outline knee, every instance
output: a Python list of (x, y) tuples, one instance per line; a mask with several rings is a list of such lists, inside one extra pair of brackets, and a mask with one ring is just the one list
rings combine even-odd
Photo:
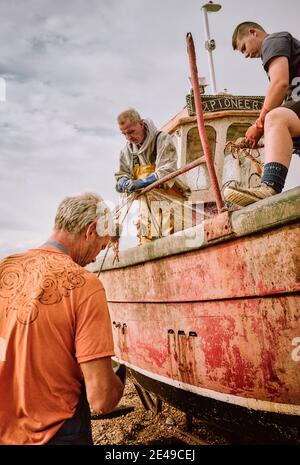
[(276, 108), (272, 110), (266, 115), (265, 122), (265, 130), (266, 130), (272, 127), (280, 124), (281, 125), (285, 124), (285, 117), (284, 113), (281, 108)]

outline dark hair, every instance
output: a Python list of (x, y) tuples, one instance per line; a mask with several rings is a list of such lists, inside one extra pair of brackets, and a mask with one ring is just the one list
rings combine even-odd
[(238, 25), (235, 29), (233, 33), (232, 40), (232, 44), (233, 50), (237, 50), (237, 39), (242, 37), (248, 34), (249, 29), (252, 28), (257, 29), (263, 32), (267, 32), (257, 23), (253, 22), (243, 22)]

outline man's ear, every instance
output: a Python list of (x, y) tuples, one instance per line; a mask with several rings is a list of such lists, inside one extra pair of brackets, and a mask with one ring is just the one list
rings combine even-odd
[(85, 237), (88, 238), (98, 232), (96, 231), (97, 221), (95, 221), (91, 223), (87, 226), (86, 230)]
[(252, 35), (256, 36), (257, 34), (257, 30), (254, 28), (250, 28), (249, 30), (249, 34)]

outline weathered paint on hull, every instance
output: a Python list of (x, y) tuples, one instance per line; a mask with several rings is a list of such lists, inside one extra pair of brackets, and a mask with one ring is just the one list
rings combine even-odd
[(248, 296), (262, 296), (295, 292), (300, 292), (300, 225), (296, 224), (279, 228), (275, 230), (220, 243), (210, 247), (168, 257), (102, 273), (101, 278), (106, 287), (108, 300), (112, 302), (183, 302), (232, 299)]
[(278, 411), (295, 415), (300, 414), (300, 323), (300, 270), (299, 261), (300, 239), (300, 224), (296, 223), (248, 236), (239, 238), (182, 254), (174, 255), (123, 268), (106, 271), (100, 275), (106, 289), (114, 331), (116, 354), (119, 359), (148, 372), (214, 393), (224, 395), (225, 403), (231, 398), (246, 399), (240, 405), (267, 411)]
[[(113, 321), (116, 354), (122, 360), (151, 373), (190, 385), (220, 393), (254, 399), (253, 408), (257, 405), (257, 400), (263, 401), (260, 408), (264, 410), (273, 410), (271, 403), (279, 403), (300, 405), (300, 381), (299, 362), (295, 361), (293, 341), (299, 336), (299, 319), (300, 297), (291, 295), (286, 297), (241, 299), (224, 301), (168, 304), (142, 303), (110, 303), (110, 310)], [(239, 401), (245, 405), (249, 403)]]

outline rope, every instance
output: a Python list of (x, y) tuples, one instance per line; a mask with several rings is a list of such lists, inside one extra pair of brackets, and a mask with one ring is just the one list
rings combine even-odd
[(149, 198), (148, 200), (147, 194), (142, 195), (145, 197), (147, 207), (149, 212), (152, 219), (153, 221), (154, 219), (155, 225), (156, 226), (160, 239), (162, 236), (162, 229), (160, 225), (158, 223), (155, 217), (152, 213), (149, 203)]
[[(164, 189), (157, 189), (153, 194), (152, 200), (161, 202), (162, 200), (166, 200), (170, 206), (170, 213), (173, 209), (173, 218), (174, 228), (177, 223), (178, 219), (180, 219), (182, 226), (182, 231), (184, 228), (184, 223), (186, 219), (185, 213), (188, 209), (192, 212), (195, 211), (193, 204), (187, 205), (182, 198), (179, 199), (171, 195), (164, 192)], [(159, 238), (163, 237), (162, 234), (162, 223), (158, 224), (157, 219), (153, 214), (149, 204), (149, 199), (146, 197), (147, 208), (158, 232)], [(177, 213), (176, 206), (178, 206), (180, 213), (178, 218)], [(192, 217), (191, 219), (191, 225), (192, 223)], [(143, 194), (146, 196), (148, 194)]]
[(235, 141), (236, 142), (230, 141), (227, 142), (224, 149), (224, 155), (230, 154), (236, 159), (240, 160), (241, 156), (250, 159), (251, 162), (255, 164), (258, 174), (261, 175), (262, 173), (263, 163), (258, 160), (260, 156), (260, 149), (265, 146), (261, 144), (254, 149), (250, 147), (245, 138), (240, 138)]
[[(107, 245), (103, 259), (97, 276), (99, 277), (104, 265), (110, 247), (111, 247), (112, 244), (114, 248), (114, 254), (113, 265), (116, 260), (120, 261), (119, 260), (118, 251), (118, 245), (116, 247), (115, 244), (118, 244), (119, 239), (118, 235), (117, 237), (116, 235), (116, 239), (112, 239), (108, 245)], [(136, 197), (136, 193), (132, 193), (127, 197), (125, 202), (113, 213), (116, 218), (118, 214), (122, 209), (125, 206), (130, 203), (124, 216), (124, 217), (121, 222), (121, 227), (126, 217), (127, 216), (132, 205)]]
[[(120, 224), (122, 226), (126, 218), (133, 203), (139, 196), (139, 190), (129, 195), (121, 206), (120, 206), (112, 213), (115, 219), (119, 217), (119, 214), (123, 208), (127, 206), (126, 212)], [(110, 242), (106, 248), (104, 256), (99, 270), (97, 276), (99, 277), (102, 271), (110, 247), (113, 246), (114, 250), (114, 254), (113, 265), (117, 259), (119, 262), (118, 252), (118, 248), (119, 236), (115, 236)], [(183, 206), (182, 201), (168, 195), (164, 194), (163, 189), (160, 191), (156, 190), (155, 195), (156, 198), (165, 199), (179, 205), (181, 207)], [(145, 197), (147, 208), (152, 219), (157, 229), (160, 238), (162, 236), (162, 230), (161, 226), (157, 221), (151, 210), (147, 193), (142, 195)], [(193, 210), (192, 206), (188, 206), (189, 209)], [(184, 207), (187, 208), (187, 206)]]
[(127, 211), (124, 218), (124, 220), (127, 214), (128, 214), (129, 210), (130, 209), (133, 202), (137, 196), (136, 194), (138, 193), (134, 192), (128, 195), (127, 195), (126, 199), (119, 208), (113, 211), (113, 216), (116, 217), (117, 217), (118, 214), (130, 201), (131, 203), (128, 210)]

